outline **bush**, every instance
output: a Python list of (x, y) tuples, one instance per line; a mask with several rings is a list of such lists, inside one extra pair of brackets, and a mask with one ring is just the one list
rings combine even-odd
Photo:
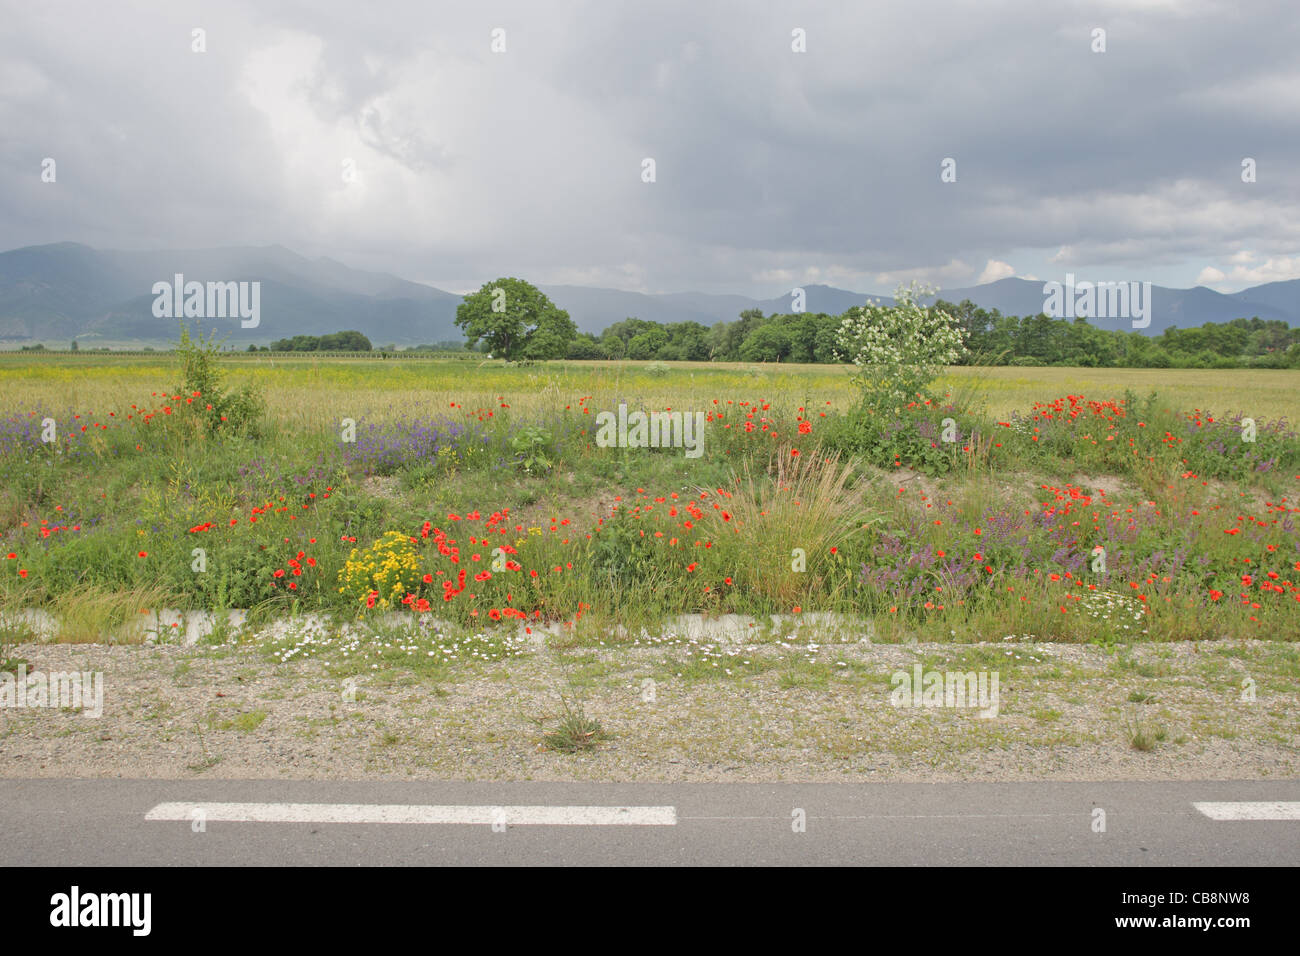
[(873, 301), (864, 306), (849, 310), (841, 324), (838, 339), (839, 352), (858, 368), (853, 380), (861, 390), (863, 408), (877, 412), (897, 412), (913, 400), (925, 400), (924, 390), (945, 366), (953, 364), (965, 353), (964, 341), (965, 331), (954, 317), (938, 309), (921, 306), (917, 299), (934, 291), (913, 284), (896, 289), (894, 307), (884, 307)]
[(223, 372), (218, 363), (221, 343), (213, 334), (206, 338), (200, 333), (193, 339), (187, 326), (182, 323), (180, 338), (176, 350), (181, 366), (182, 380), (179, 394), (187, 399), (187, 407), (200, 421), (208, 433), (231, 431), (256, 437), (265, 408), (265, 401), (257, 390), (247, 384), (234, 392), (227, 392), (222, 385)]
[(555, 460), (554, 439), (551, 432), (539, 425), (524, 425), (515, 430), (508, 443), (514, 454), (514, 463), (527, 474), (543, 474), (550, 471)]
[(654, 537), (646, 535), (628, 508), (620, 508), (604, 521), (594, 539), (591, 561), (592, 572), (599, 578), (608, 581), (616, 592), (623, 589), (637, 587), (653, 577), (658, 566)]
[(586, 336), (580, 336), (568, 343), (566, 357), (571, 360), (598, 360), (604, 357), (602, 350), (596, 341)]

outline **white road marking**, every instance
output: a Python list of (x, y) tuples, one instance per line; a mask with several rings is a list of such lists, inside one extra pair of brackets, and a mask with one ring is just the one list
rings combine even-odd
[(674, 826), (678, 822), (674, 806), (531, 806), (318, 804), (296, 803), (194, 803), (170, 802), (156, 805), (145, 815), (148, 821), (192, 821), (199, 817), (209, 822), (413, 824), (538, 825), (575, 826)]
[[(873, 814), (865, 815), (809, 814), (808, 819), (829, 820), (913, 820), (948, 819), (1017, 819), (1040, 818), (1078, 818), (1079, 811), (1052, 813), (991, 813), (987, 814), (973, 813), (947, 814)], [(734, 821), (743, 820), (789, 820), (788, 815), (777, 814), (758, 816), (681, 816), (681, 820)]]
[(1224, 821), (1241, 820), (1300, 820), (1300, 802), (1265, 801), (1255, 802), (1197, 802), (1193, 804), (1197, 810), (1211, 819)]

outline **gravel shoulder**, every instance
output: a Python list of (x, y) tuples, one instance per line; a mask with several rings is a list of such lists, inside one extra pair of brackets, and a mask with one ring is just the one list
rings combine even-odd
[[(558, 648), (544, 642), (488, 653), (470, 640), (414, 636), (378, 650), (356, 645), (343, 657), (337, 644), (108, 645), (26, 644), (13, 649), (38, 672), (103, 672), (104, 702), (101, 717), (47, 707), (0, 708), (0, 777), (375, 779), (678, 781), (847, 781), (1267, 779), (1300, 775), (1300, 651), (1294, 643), (1265, 641), (1136, 643), (1114, 647), (1017, 641), (977, 644), (818, 643), (802, 633), (740, 643), (672, 635), (628, 645)], [(894, 706), (895, 674), (913, 674), (918, 663), (924, 672), (998, 673), (998, 714), (984, 718), (973, 708)], [(565, 715), (565, 701), (599, 722), (607, 737), (591, 749), (571, 754), (547, 747), (543, 737)]]

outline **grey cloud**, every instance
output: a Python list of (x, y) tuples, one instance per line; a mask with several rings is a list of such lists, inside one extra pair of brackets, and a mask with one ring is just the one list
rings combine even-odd
[[(1080, 264), (1185, 269), (1187, 282), (1241, 248), (1294, 257), (1300, 244), (1300, 128), (1294, 123), (1300, 19), (1289, 0), (1251, 4), (1246, 14), (1233, 3), (918, 3), (887, 6), (839, 3), (467, 4), (238, 1), (220, 5), (174, 4), (24, 6), (13, 9), (0, 43), (0, 247), (66, 239), (113, 247), (274, 243), (428, 281), (477, 283), (507, 272), (547, 283), (583, 275), (592, 283), (774, 295), (772, 275), (834, 272), (870, 276), (968, 263), (972, 281), (991, 258), (1018, 264), (1014, 250), (1035, 250), (1040, 264), (1065, 246)], [(339, 160), (353, 151), (367, 178), (350, 194), (338, 177)], [(58, 186), (39, 183), (43, 156), (59, 159)], [(189, 29), (207, 28), (209, 53), (189, 53)], [(958, 162), (958, 183), (939, 183), (939, 162), (950, 155)], [(507, 28), (508, 53), (489, 52), (489, 30)], [(1258, 159), (1258, 183), (1239, 181), (1244, 156)], [(1089, 32), (1106, 28), (1108, 52), (1090, 53)], [(808, 53), (790, 52), (792, 28), (807, 30)], [(656, 159), (658, 182), (640, 182), (641, 159)]]

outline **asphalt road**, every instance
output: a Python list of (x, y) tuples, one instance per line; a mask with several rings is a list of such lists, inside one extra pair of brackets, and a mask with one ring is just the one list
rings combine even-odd
[(201, 865), (766, 865), (864, 865), (1271, 866), (1300, 864), (1300, 781), (1057, 783), (666, 784), (275, 781), (176, 781), (99, 779), (0, 780), (0, 866)]

